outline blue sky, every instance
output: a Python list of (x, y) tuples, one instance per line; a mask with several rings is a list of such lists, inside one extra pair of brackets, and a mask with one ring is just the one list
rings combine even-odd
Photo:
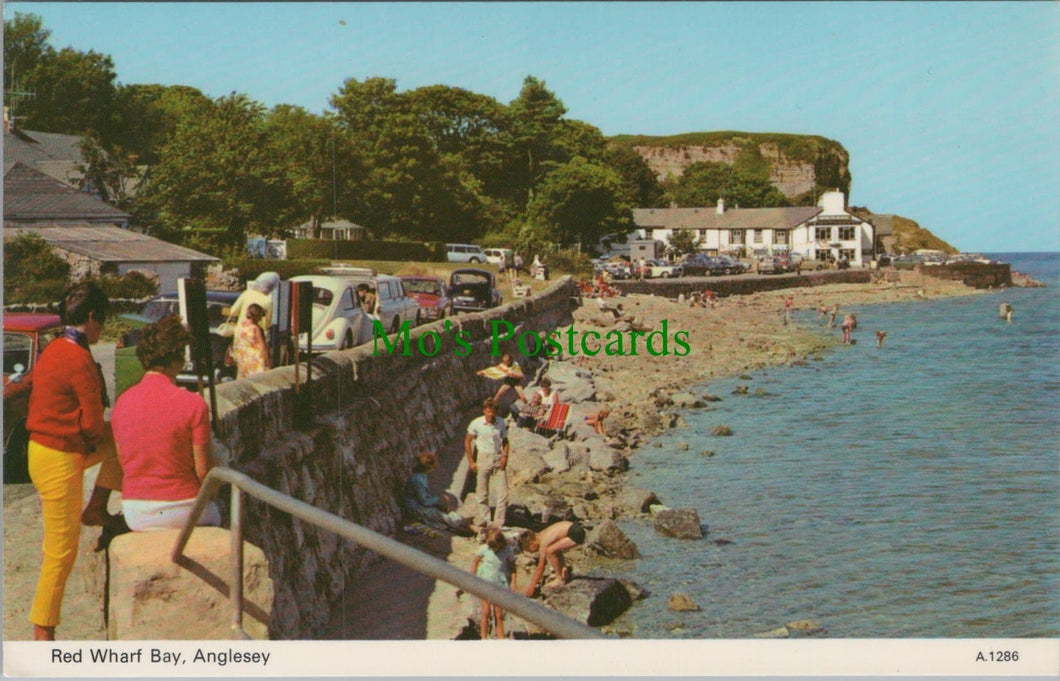
[(959, 248), (972, 251), (1060, 251), (1060, 3), (891, 3), (301, 3), (54, 3), (6, 2), (4, 13), (31, 12), (42, 16), (56, 46), (111, 54), (121, 83), (189, 84), (216, 98), (235, 90), (267, 105), (289, 102), (320, 113), (346, 78), (393, 77), (401, 90), (446, 83), (511, 102), (528, 74), (543, 79), (568, 108), (568, 116), (596, 125), (606, 135), (625, 133), (660, 135), (719, 130), (816, 134), (839, 141), (848, 150), (853, 181), (849, 203), (911, 218)]

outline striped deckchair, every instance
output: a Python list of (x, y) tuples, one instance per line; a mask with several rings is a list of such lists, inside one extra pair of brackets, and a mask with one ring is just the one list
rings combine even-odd
[(570, 406), (567, 403), (557, 402), (548, 413), (547, 417), (543, 418), (537, 425), (537, 429), (541, 434), (549, 436), (561, 434), (564, 430)]

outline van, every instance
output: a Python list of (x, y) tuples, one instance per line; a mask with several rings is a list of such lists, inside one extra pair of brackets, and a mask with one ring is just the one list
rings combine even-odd
[(481, 246), (469, 244), (452, 244), (446, 244), (448, 262), (465, 263), (483, 263), (487, 261), (486, 255)]

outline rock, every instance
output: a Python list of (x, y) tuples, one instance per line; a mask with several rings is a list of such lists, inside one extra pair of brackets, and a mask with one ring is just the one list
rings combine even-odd
[(588, 465), (591, 470), (599, 471), (610, 474), (627, 470), (629, 465), (628, 460), (619, 452), (601, 443), (597, 444), (595, 443), (589, 447)]
[(551, 469), (544, 459), (532, 450), (522, 450), (515, 448), (511, 452), (508, 464), (508, 468), (511, 478), (510, 485), (515, 486), (525, 482), (538, 482), (542, 476)]
[(701, 408), (707, 405), (691, 393), (678, 393), (671, 396), (668, 401), (669, 404), (678, 408), (683, 408), (687, 409), (694, 408)]
[(654, 530), (666, 536), (682, 539), (701, 539), (703, 534), (698, 513), (695, 509), (688, 508), (670, 509), (660, 511), (654, 515), (653, 522)]
[(701, 396), (704, 401), (709, 402), (716, 402), (721, 401), (721, 398), (714, 395), (710, 393), (705, 393)]
[(702, 450), (700, 453), (701, 456), (709, 458), (715, 456), (716, 452), (712, 450)]
[(659, 513), (663, 511), (670, 510), (670, 508), (662, 503), (656, 504), (650, 504), (648, 510), (650, 514), (653, 518)]
[(735, 388), (732, 392), (732, 394), (744, 395), (748, 394), (749, 389), (748, 386), (740, 385)]
[(536, 522), (546, 525), (566, 518), (570, 510), (569, 504), (559, 492), (544, 484), (534, 483), (511, 488), (509, 503), (509, 515), (515, 507), (521, 507), (526, 514)]
[(789, 638), (790, 634), (788, 630), (784, 627), (783, 627), (766, 632), (752, 635), (752, 638)]
[(733, 431), (728, 426), (724, 425), (717, 425), (712, 430), (712, 435), (717, 436), (733, 436)]
[(562, 473), (571, 469), (571, 463), (569, 457), (569, 446), (564, 442), (555, 442), (552, 447), (541, 456), (542, 460), (553, 472)]
[(636, 582), (625, 578), (619, 578), (619, 582), (625, 587), (631, 598), (634, 601), (640, 600), (648, 595), (648, 591)]
[(639, 549), (621, 530), (612, 520), (604, 520), (591, 531), (586, 541), (586, 546), (599, 554), (608, 557), (626, 559), (640, 558)]
[(615, 497), (616, 504), (635, 513), (640, 513), (647, 512), (652, 505), (660, 503), (657, 497), (653, 491), (632, 487), (626, 487)]
[(819, 623), (813, 620), (798, 620), (786, 624), (785, 627), (791, 635), (807, 636), (824, 632), (824, 627)]
[(632, 602), (629, 592), (618, 580), (609, 578), (603, 579), (577, 577), (559, 588), (545, 590), (545, 604), (554, 609), (576, 620), (591, 626), (599, 627), (610, 623), (629, 608)]
[(695, 611), (699, 611), (702, 609), (688, 595), (679, 592), (671, 595), (668, 602), (668, 608), (672, 611), (678, 612)]
[(674, 448), (678, 451), (687, 451), (689, 448), (689, 444), (686, 442), (679, 442)]

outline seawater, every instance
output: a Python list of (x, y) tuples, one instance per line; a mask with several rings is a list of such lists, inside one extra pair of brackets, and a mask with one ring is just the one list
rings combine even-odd
[[(678, 540), (657, 535), (648, 520), (625, 521), (621, 526), (644, 555), (624, 572), (651, 592), (615, 624), (638, 638), (746, 638), (797, 620), (814, 619), (829, 637), (1057, 637), (1060, 630), (1060, 253), (994, 255), (1049, 285), (1045, 288), (1005, 290), (945, 300), (852, 306), (859, 319), (854, 344), (827, 350), (818, 360), (697, 386), (722, 398), (712, 409), (682, 412), (688, 427), (671, 430), (635, 452), (629, 484), (653, 490), (667, 506), (695, 508), (709, 531), (704, 540)], [(685, 592), (703, 609), (699, 612), (671, 613), (666, 602), (673, 592)], [(1016, 311), (1011, 325), (998, 319), (998, 304), (1008, 301)], [(821, 325), (814, 312), (798, 313), (799, 324)], [(712, 427), (724, 424), (734, 431), (733, 437), (711, 436)], [(876, 329), (889, 332), (884, 348), (875, 347)], [(731, 394), (741, 384), (748, 386), (750, 395)]]

